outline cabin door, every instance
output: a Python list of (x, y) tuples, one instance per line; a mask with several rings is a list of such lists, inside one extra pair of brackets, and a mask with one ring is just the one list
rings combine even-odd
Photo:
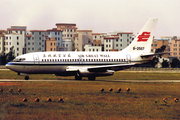
[(131, 56), (128, 54), (126, 55), (127, 63), (131, 63)]
[(83, 64), (83, 60), (82, 57), (79, 57), (79, 64)]
[(39, 65), (40, 60), (39, 62), (39, 56), (37, 55), (33, 55), (34, 63), (34, 65)]

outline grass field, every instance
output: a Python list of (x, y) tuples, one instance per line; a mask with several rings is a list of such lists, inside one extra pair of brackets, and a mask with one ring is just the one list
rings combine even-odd
[[(128, 72), (115, 72), (113, 76), (99, 77), (96, 78), (96, 80), (180, 80), (180, 73), (176, 73), (160, 72), (132, 72), (126, 71)], [(57, 76), (56, 76), (52, 74), (34, 74), (29, 76), (31, 78), (29, 79), (42, 80), (52, 80), (50, 79), (57, 80), (65, 79), (70, 80), (74, 80), (74, 76), (67, 77)], [(1, 70), (0, 73), (0, 79), (24, 79), (24, 76), (20, 76), (16, 74), (18, 73), (8, 70)], [(87, 80), (86, 76), (83, 80)]]
[[(75, 81), (67, 82), (44, 82), (40, 81), (34, 82), (0, 82), (0, 88), (3, 88), (4, 92), (0, 92), (1, 96), (0, 101), (0, 119), (23, 119), (67, 119), (85, 119), (89, 120), (100, 119), (117, 120), (122, 119), (126, 120), (131, 119), (180, 119), (180, 102), (174, 102), (174, 98), (180, 98), (180, 83), (139, 83), (117, 82), (105, 82), (100, 80), (107, 79), (105, 80), (112, 79), (139, 79), (143, 80), (150, 79), (152, 80), (157, 79), (174, 79), (178, 80), (180, 78), (179, 74), (175, 73), (147, 73), (125, 72), (117, 72), (114, 76), (108, 77), (104, 77), (96, 78), (100, 81), (86, 81), (88, 80), (74, 82)], [(14, 72), (8, 71), (0, 71), (0, 79), (23, 79), (23, 76), (17, 76)], [(29, 79), (74, 79), (74, 77), (58, 77), (51, 75), (31, 75)], [(35, 98), (39, 98), (41, 100), (38, 102), (34, 102)], [(53, 102), (47, 102), (47, 98), (51, 98)], [(58, 102), (58, 98), (63, 98), (63, 102)], [(129, 93), (126, 92), (126, 88), (131, 88)], [(27, 98), (27, 102), (22, 102), (23, 98)], [(163, 102), (163, 98), (167, 98), (167, 103)], [(22, 89), (21, 93), (16, 92), (18, 89)], [(109, 88), (113, 88), (113, 92), (109, 92)], [(118, 88), (123, 90), (119, 93), (117, 92)], [(13, 89), (12, 94), (7, 90)], [(102, 88), (104, 88), (104, 92), (99, 91)]]

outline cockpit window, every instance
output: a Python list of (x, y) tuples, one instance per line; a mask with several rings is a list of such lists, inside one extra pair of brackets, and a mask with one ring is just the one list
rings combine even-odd
[(19, 62), (27, 60), (24, 58), (16, 58), (11, 62)]

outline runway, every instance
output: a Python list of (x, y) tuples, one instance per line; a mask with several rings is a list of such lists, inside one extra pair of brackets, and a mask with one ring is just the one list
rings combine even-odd
[[(132, 82), (137, 83), (135, 82), (140, 83), (149, 83), (153, 82), (151, 83), (156, 82), (169, 83), (173, 83), (173, 82), (177, 83), (180, 82), (180, 80), (97, 80), (93, 81), (90, 82), (95, 82), (97, 82), (95, 81), (102, 82), (100, 81), (105, 82)], [(14, 79), (16, 80), (10, 79), (0, 79), (0, 82), (80, 82), (85, 81), (83, 82), (88, 82), (88, 80), (81, 80), (83, 81), (77, 80), (26, 80)]]

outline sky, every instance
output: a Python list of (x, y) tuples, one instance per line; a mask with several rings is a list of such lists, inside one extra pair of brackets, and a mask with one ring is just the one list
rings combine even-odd
[(180, 36), (180, 15), (179, 13), (180, 9), (179, 4), (180, 6), (180, 0), (0, 0), (0, 29), (5, 29), (5, 30), (11, 26), (27, 26), (27, 30), (45, 30), (49, 29), (56, 28), (55, 23), (75, 23), (79, 30), (93, 30), (93, 33), (106, 33), (114, 31), (128, 32), (132, 32), (136, 35), (140, 30), (149, 18), (158, 18), (158, 21), (155, 32), (155, 38), (159, 38), (162, 36)]

